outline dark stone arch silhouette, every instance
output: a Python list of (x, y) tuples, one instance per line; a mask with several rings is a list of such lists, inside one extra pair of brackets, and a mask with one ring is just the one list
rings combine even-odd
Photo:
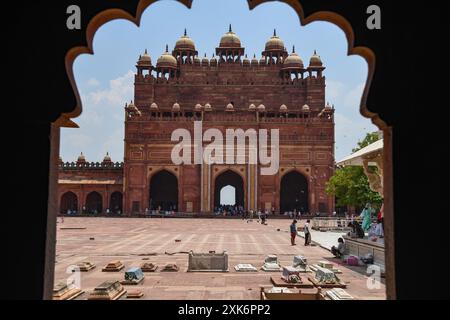
[(308, 190), (309, 186), (307, 177), (297, 171), (293, 170), (282, 177), (280, 184), (280, 212), (282, 213), (295, 210), (303, 214), (309, 212), (309, 194)]
[(172, 173), (166, 170), (162, 170), (151, 176), (150, 180), (149, 201), (149, 207), (152, 211), (160, 208), (162, 210), (171, 210), (178, 211), (178, 178)]
[[(325, 20), (337, 24), (337, 14), (351, 26), (353, 36), (348, 47), (366, 47), (372, 50), (376, 59), (376, 68), (368, 81), (370, 85), (361, 104), (380, 116), (389, 127), (383, 126), (385, 138), (385, 210), (387, 266), (386, 279), (388, 299), (447, 298), (450, 278), (442, 278), (439, 286), (427, 281), (415, 282), (409, 280), (416, 276), (416, 270), (408, 265), (393, 262), (406, 261), (417, 252), (426, 252), (431, 256), (440, 256), (445, 242), (446, 224), (437, 224), (426, 242), (410, 245), (422, 231), (422, 225), (417, 223), (425, 212), (434, 212), (434, 219), (448, 219), (445, 201), (411, 201), (411, 199), (446, 199), (448, 190), (437, 181), (430, 182), (430, 175), (417, 175), (411, 180), (411, 172), (417, 172), (417, 162), (423, 168), (437, 168), (436, 159), (446, 159), (447, 134), (442, 134), (441, 129), (446, 128), (447, 116), (433, 116), (424, 121), (424, 106), (436, 106), (440, 112), (448, 112), (447, 108), (441, 108), (446, 100), (446, 81), (433, 81), (417, 72), (417, 63), (424, 63), (435, 53), (446, 52), (447, 48), (440, 31), (447, 14), (443, 2), (420, 3), (406, 6), (400, 1), (363, 0), (352, 1), (306, 0), (283, 0), (283, 2), (303, 9), (295, 11), (303, 18), (303, 24), (317, 20), (319, 15)], [(75, 126), (68, 118), (59, 115), (73, 112), (77, 99), (70, 78), (72, 63), (78, 54), (91, 52), (93, 33), (99, 26), (113, 19), (128, 17), (128, 20), (138, 23), (141, 12), (155, 0), (101, 1), (78, 0), (83, 12), (81, 30), (67, 30), (64, 24), (64, 14), (71, 1), (13, 2), (4, 16), (7, 61), (22, 61), (5, 65), (5, 73), (10, 75), (5, 105), (15, 105), (21, 96), (21, 108), (6, 108), (7, 119), (19, 119), (23, 126), (17, 131), (17, 121), (10, 121), (11, 132), (15, 132), (14, 139), (6, 139), (6, 150), (12, 150), (7, 170), (14, 174), (14, 180), (28, 183), (16, 183), (7, 192), (11, 204), (21, 203), (23, 194), (33, 190), (28, 199), (35, 209), (26, 214), (27, 223), (21, 225), (23, 241), (7, 248), (7, 256), (18, 274), (29, 274), (25, 279), (15, 278), (13, 283), (7, 283), (6, 290), (10, 299), (51, 299), (54, 278), (52, 266), (55, 260), (57, 196), (56, 188), (59, 141), (59, 126)], [(374, 3), (382, 6), (382, 30), (369, 30), (365, 25), (365, 9)], [(23, 79), (31, 71), (42, 80), (26, 87), (28, 94), (24, 95)], [(6, 225), (14, 225), (17, 221), (17, 215), (8, 215)], [(31, 180), (29, 170), (22, 170), (30, 166), (29, 154), (33, 155), (33, 175)], [(251, 7), (270, 0), (248, 0)], [(16, 229), (10, 227), (8, 237), (12, 239), (16, 236)], [(411, 139), (411, 133), (420, 131), (420, 139)], [(39, 22), (30, 29), (28, 21), (34, 21), (40, 16)], [(72, 48), (79, 48), (79, 51), (67, 52)], [(190, 5), (192, 0), (179, 1)], [(432, 70), (429, 75), (440, 74)], [(93, 21), (100, 12), (101, 18)], [(433, 150), (433, 156), (428, 152), (420, 151)], [(16, 148), (19, 144), (27, 148)]]
[(123, 195), (121, 192), (117, 191), (115, 192), (113, 192), (110, 197), (109, 208), (111, 213), (116, 213), (116, 214), (123, 211)]
[(60, 213), (65, 214), (70, 210), (72, 212), (74, 211), (78, 211), (78, 199), (77, 195), (73, 192), (69, 191), (64, 193), (61, 197), (60, 206)]
[(101, 194), (95, 191), (89, 193), (86, 197), (85, 207), (88, 214), (98, 214), (102, 213), (103, 209), (103, 199)]

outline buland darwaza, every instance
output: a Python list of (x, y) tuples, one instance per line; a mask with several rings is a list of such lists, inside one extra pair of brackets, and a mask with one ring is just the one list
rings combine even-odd
[[(325, 193), (325, 185), (334, 172), (334, 107), (325, 102), (325, 80), (321, 58), (314, 52), (307, 68), (294, 48), (289, 54), (282, 40), (275, 33), (267, 42), (261, 58), (249, 59), (241, 42), (230, 26), (211, 58), (199, 57), (194, 41), (185, 33), (177, 42), (173, 51), (169, 52), (168, 45), (154, 66), (147, 51), (139, 57), (135, 79), (135, 101), (125, 105), (125, 154), (123, 163), (113, 163), (108, 154), (102, 163), (88, 163), (82, 154), (75, 163), (60, 161), (59, 182), (59, 205), (61, 213), (71, 212), (102, 213), (106, 211), (127, 214), (143, 214), (149, 209), (210, 213), (220, 204), (220, 191), (227, 186), (235, 187), (236, 204), (247, 210), (274, 210), (278, 213), (296, 210), (305, 213), (331, 213), (334, 209), (334, 199)], [(170, 141), (173, 130), (183, 128), (189, 130), (193, 137), (194, 121), (203, 121), (203, 131), (213, 128), (220, 130), (225, 137), (225, 129), (280, 129), (280, 166), (276, 175), (260, 175), (260, 164), (207, 164), (175, 165), (171, 158), (172, 149), (177, 142)]]

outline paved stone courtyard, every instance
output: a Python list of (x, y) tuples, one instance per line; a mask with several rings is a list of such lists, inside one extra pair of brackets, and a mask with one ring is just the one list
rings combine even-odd
[[(55, 282), (65, 279), (71, 275), (65, 272), (68, 266), (87, 260), (95, 263), (97, 267), (89, 272), (81, 273), (81, 288), (87, 292), (77, 299), (87, 299), (87, 293), (104, 281), (109, 280), (123, 280), (125, 270), (134, 266), (138, 267), (142, 262), (152, 262), (161, 267), (168, 263), (176, 263), (181, 269), (176, 273), (160, 272), (146, 273), (144, 282), (137, 286), (126, 286), (127, 289), (141, 289), (145, 295), (142, 299), (193, 299), (197, 300), (214, 299), (259, 299), (259, 285), (271, 285), (270, 277), (281, 273), (265, 272), (260, 270), (256, 273), (239, 273), (234, 270), (234, 266), (239, 263), (250, 263), (259, 269), (262, 265), (266, 254), (276, 254), (282, 265), (292, 265), (293, 255), (304, 255), (310, 264), (322, 260), (332, 261), (344, 274), (337, 275), (348, 284), (346, 291), (358, 299), (385, 299), (384, 279), (379, 289), (368, 290), (365, 267), (349, 267), (344, 265), (328, 251), (318, 246), (303, 247), (303, 238), (297, 237), (297, 246), (291, 246), (289, 232), (290, 220), (269, 220), (267, 225), (262, 225), (254, 221), (248, 223), (240, 219), (181, 219), (97, 218), (65, 218), (64, 223), (58, 222), (55, 276)], [(218, 253), (226, 250), (229, 255), (229, 273), (209, 273), (187, 272), (188, 262), (187, 253), (191, 250), (198, 253), (206, 253), (213, 250)], [(117, 273), (102, 272), (101, 270), (110, 260), (121, 260), (125, 265), (125, 269)]]

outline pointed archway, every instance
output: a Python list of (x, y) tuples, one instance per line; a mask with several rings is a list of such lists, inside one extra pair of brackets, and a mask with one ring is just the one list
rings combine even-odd
[(234, 188), (235, 196), (234, 195), (235, 202), (234, 200), (236, 206), (241, 206), (245, 208), (244, 186), (244, 182), (241, 176), (235, 172), (231, 170), (226, 170), (226, 171), (217, 176), (215, 180), (214, 199), (214, 207), (217, 208), (222, 204), (226, 202), (221, 199), (221, 191), (225, 188), (230, 186)]
[(110, 202), (109, 207), (111, 212), (117, 214), (121, 213), (122, 211), (123, 200), (123, 196), (121, 192), (115, 191), (117, 192), (113, 192), (110, 197)]
[(155, 174), (151, 177), (149, 195), (149, 207), (153, 210), (178, 211), (178, 180), (176, 176), (172, 173), (166, 170), (162, 170)]
[(86, 198), (86, 204), (85, 206), (88, 214), (98, 214), (102, 213), (103, 209), (103, 201), (102, 197), (98, 192), (94, 191), (90, 193), (89, 193)]
[(280, 212), (282, 213), (297, 210), (295, 211), (300, 212), (303, 214), (309, 212), (309, 205), (308, 200), (309, 196), (308, 189), (308, 181), (306, 177), (302, 174), (297, 171), (291, 171), (283, 176), (281, 180), (280, 187)]
[(62, 195), (60, 205), (60, 213), (65, 214), (70, 210), (72, 213), (78, 211), (78, 198), (76, 194), (70, 191), (68, 191)]

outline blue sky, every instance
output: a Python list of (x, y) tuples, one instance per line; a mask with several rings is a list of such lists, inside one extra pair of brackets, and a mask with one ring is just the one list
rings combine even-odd
[(83, 113), (74, 120), (81, 128), (75, 129), (61, 129), (61, 156), (64, 161), (74, 161), (82, 151), (88, 161), (101, 161), (106, 152), (110, 153), (113, 161), (123, 161), (124, 111), (124, 103), (133, 99), (133, 80), (137, 58), (147, 49), (154, 63), (164, 50), (167, 43), (171, 49), (187, 27), (188, 34), (194, 41), (201, 57), (206, 53), (210, 57), (218, 45), (220, 38), (228, 29), (230, 22), (250, 57), (255, 53), (259, 59), (265, 43), (275, 28), (289, 50), (294, 46), (306, 65), (315, 48), (327, 68), (324, 73), (327, 78), (326, 97), (336, 107), (336, 160), (345, 157), (362, 137), (367, 133), (378, 129), (359, 114), (359, 105), (367, 74), (367, 64), (360, 56), (347, 56), (347, 43), (344, 33), (337, 27), (327, 22), (315, 22), (301, 28), (298, 16), (294, 10), (287, 5), (277, 2), (266, 3), (250, 11), (246, 0), (195, 0), (191, 10), (172, 0), (158, 2), (150, 6), (143, 14), (140, 28), (126, 20), (117, 20), (107, 23), (98, 30), (94, 39), (94, 55), (82, 55), (77, 58), (74, 64), (74, 73), (83, 104)]

